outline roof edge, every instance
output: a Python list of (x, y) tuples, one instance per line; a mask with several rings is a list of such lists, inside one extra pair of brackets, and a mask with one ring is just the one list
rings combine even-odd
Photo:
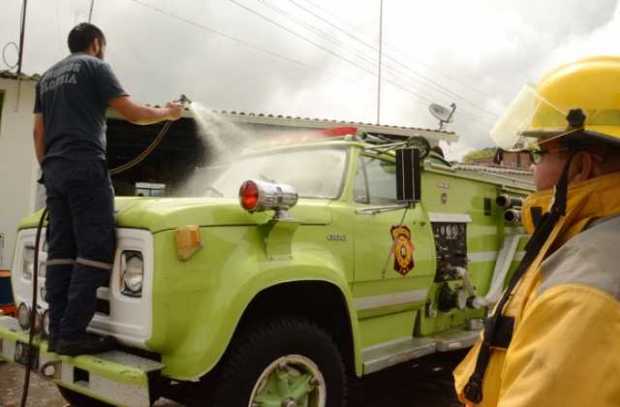
[(0, 70), (0, 79), (17, 80), (33, 81), (37, 81), (41, 78), (41, 74), (34, 74), (30, 75), (22, 73), (18, 75), (18, 74), (9, 70)]
[[(246, 112), (241, 112), (221, 110), (208, 110), (211, 112), (229, 120), (234, 123), (240, 123), (304, 128), (321, 129), (339, 127), (355, 127), (359, 130), (371, 133), (388, 134), (393, 135), (413, 137), (419, 136), (438, 141), (443, 140), (449, 142), (453, 142), (457, 141), (459, 137), (455, 133), (450, 131), (392, 125), (380, 125), (369, 123), (340, 120), (313, 118), (306, 117)], [(122, 117), (113, 111), (108, 110), (108, 118), (122, 119)], [(193, 118), (192, 113), (186, 108), (182, 116), (184, 118)]]

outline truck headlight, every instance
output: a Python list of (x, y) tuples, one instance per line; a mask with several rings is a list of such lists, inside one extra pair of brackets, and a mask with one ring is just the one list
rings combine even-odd
[(37, 333), (37, 334), (42, 332), (43, 318), (43, 314), (38, 310), (36, 310), (34, 318), (35, 316), (34, 332)]
[(42, 327), (41, 327), (43, 335), (45, 338), (49, 338), (50, 334), (49, 325), (49, 310), (45, 310), (42, 317)]
[(123, 251), (121, 258), (121, 294), (132, 297), (141, 297), (142, 293), (144, 273), (144, 264), (142, 254), (137, 251)]
[(34, 257), (35, 251), (34, 246), (28, 245), (24, 247), (23, 253), (22, 270), (22, 277), (26, 280), (32, 281), (32, 279), (34, 268)]
[(29, 330), (30, 328), (30, 319), (31, 315), (30, 312), (30, 308), (27, 304), (22, 302), (19, 306), (17, 310), (17, 316), (18, 322), (20, 326), (23, 330)]

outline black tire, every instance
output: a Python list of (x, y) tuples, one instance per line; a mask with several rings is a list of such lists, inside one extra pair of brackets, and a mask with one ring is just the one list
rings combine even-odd
[(323, 377), (326, 391), (326, 407), (345, 407), (348, 383), (346, 370), (339, 349), (329, 334), (311, 322), (297, 318), (281, 318), (269, 322), (265, 322), (243, 332), (232, 342), (230, 350), (222, 361), (210, 399), (209, 407), (248, 407), (252, 392), (262, 373), (279, 358), (291, 355), (301, 355), (314, 363)]
[(58, 390), (64, 399), (73, 407), (110, 407), (111, 405), (76, 392), (67, 388), (57, 385)]

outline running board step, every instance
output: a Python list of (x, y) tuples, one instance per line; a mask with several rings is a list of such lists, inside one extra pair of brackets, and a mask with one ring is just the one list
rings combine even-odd
[(72, 358), (64, 356), (60, 356), (60, 370), (55, 380), (56, 384), (84, 394), (92, 394), (112, 405), (141, 406), (150, 406), (156, 401), (151, 399), (153, 392), (152, 374), (157, 374), (163, 369), (164, 365), (155, 361), (121, 351), (112, 351), (93, 355), (83, 355)]
[(401, 339), (380, 344), (365, 348), (362, 352), (364, 370), (364, 374), (370, 374), (401, 363), (436, 352), (436, 342), (430, 338), (403, 338)]
[(449, 331), (435, 336), (434, 338), (437, 344), (437, 351), (442, 352), (451, 351), (471, 347), (480, 337), (480, 331), (476, 330), (476, 331), (459, 330), (457, 331)]
[(439, 352), (451, 351), (466, 348), (473, 345), (480, 335), (480, 331), (452, 330), (432, 337), (411, 337), (403, 338), (371, 346), (362, 350), (364, 374), (370, 374), (401, 363), (434, 353)]

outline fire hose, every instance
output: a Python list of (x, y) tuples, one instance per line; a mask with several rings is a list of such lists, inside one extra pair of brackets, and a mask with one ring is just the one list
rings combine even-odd
[[(37, 330), (41, 330), (42, 326), (36, 327), (36, 315), (38, 295), (38, 285), (39, 251), (41, 240), (41, 234), (46, 217), (48, 213), (48, 208), (44, 208), (38, 223), (36, 233), (33, 272), (33, 280), (32, 300), (30, 312), (30, 323), (28, 341), (28, 345), (26, 351), (26, 358), (25, 375), (20, 406), (25, 407), (28, 397), (31, 371), (33, 366), (34, 359), (33, 344), (35, 335)], [(164, 124), (155, 138), (146, 149), (133, 159), (121, 165), (110, 170), (110, 175), (116, 175), (126, 171), (141, 163), (145, 159), (158, 147), (171, 126), (172, 121), (168, 120)], [(186, 105), (191, 104), (191, 100), (182, 93), (177, 102)]]

